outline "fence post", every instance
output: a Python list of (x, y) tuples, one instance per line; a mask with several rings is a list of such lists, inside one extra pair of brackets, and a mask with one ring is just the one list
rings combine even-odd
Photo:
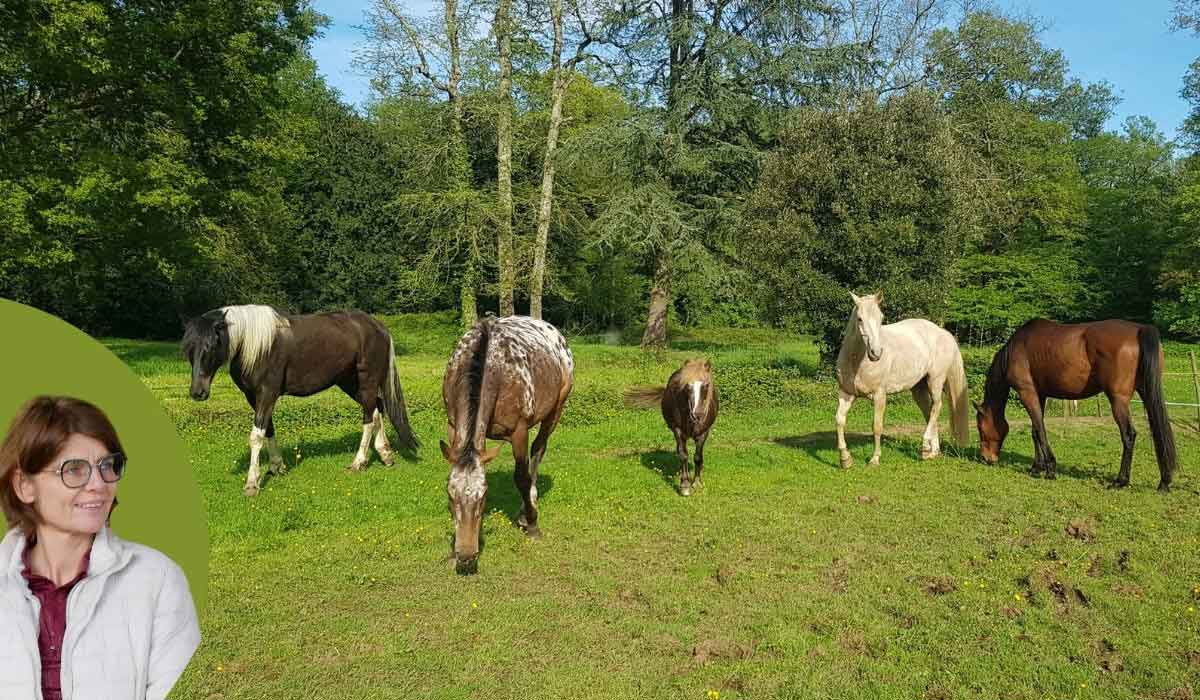
[(1189, 355), (1190, 361), (1195, 395), (1197, 418), (1197, 430), (1200, 431), (1200, 375), (1198, 375), (1195, 355), (1194, 351), (1189, 351)]

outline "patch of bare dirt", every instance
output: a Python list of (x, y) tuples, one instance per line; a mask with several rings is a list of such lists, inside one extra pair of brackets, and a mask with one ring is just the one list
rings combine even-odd
[(1124, 597), (1137, 599), (1139, 600), (1143, 598), (1144, 592), (1142, 588), (1136, 584), (1122, 583), (1113, 587), (1114, 592)]
[(859, 495), (856, 499), (859, 504), (871, 504), (876, 502), (878, 500), (874, 497), (869, 495)]
[(1011, 620), (1014, 619), (1019, 618), (1022, 614), (1020, 610), (1011, 606), (1006, 605), (1001, 608), (1001, 613), (1007, 618)]
[(842, 649), (849, 652), (866, 656), (868, 645), (865, 637), (861, 632), (856, 630), (846, 631), (838, 635), (837, 642)]
[(1096, 646), (1097, 656), (1098, 654), (1100, 668), (1107, 673), (1118, 673), (1125, 670), (1124, 662), (1116, 647), (1109, 639), (1105, 638), (1100, 641)]
[(1046, 534), (1046, 530), (1040, 526), (1034, 525), (1024, 532), (1016, 543), (1023, 548), (1031, 546), (1031, 545), (1045, 534)]
[(1070, 536), (1081, 541), (1091, 541), (1095, 539), (1096, 534), (1095, 523), (1089, 518), (1077, 518), (1071, 520), (1066, 529), (1066, 533)]
[(1184, 655), (1186, 660), (1191, 667), (1200, 669), (1200, 649), (1188, 650)]
[(698, 665), (703, 665), (714, 659), (737, 660), (747, 659), (753, 656), (754, 651), (751, 646), (727, 640), (707, 639), (700, 642), (693, 647), (691, 654), (693, 662)]
[(831, 592), (838, 593), (843, 593), (848, 589), (849, 571), (845, 560), (839, 558), (835, 558), (829, 567), (822, 572), (822, 578)]
[(1097, 553), (1090, 556), (1088, 565), (1086, 571), (1089, 576), (1094, 577), (1102, 575), (1103, 559), (1101, 555)]
[(928, 595), (935, 596), (942, 595), (953, 592), (957, 589), (956, 584), (952, 577), (944, 576), (928, 578), (923, 584), (922, 588)]
[(714, 575), (716, 582), (721, 585), (724, 586), (731, 582), (736, 574), (736, 570), (731, 564), (721, 564), (718, 568)]

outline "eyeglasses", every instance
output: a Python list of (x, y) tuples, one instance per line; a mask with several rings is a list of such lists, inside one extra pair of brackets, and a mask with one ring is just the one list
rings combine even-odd
[(93, 468), (99, 469), (100, 476), (103, 481), (109, 483), (114, 483), (120, 480), (124, 473), (126, 465), (126, 457), (120, 453), (114, 453), (100, 458), (94, 465), (86, 459), (76, 458), (65, 460), (56, 471), (67, 488), (80, 488), (86, 485), (90, 480)]

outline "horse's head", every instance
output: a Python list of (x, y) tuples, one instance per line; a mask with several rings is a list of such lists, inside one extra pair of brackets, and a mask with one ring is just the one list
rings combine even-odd
[(481, 454), (474, 449), (460, 450), (449, 446), (443, 441), (439, 441), (442, 453), (451, 466), (447, 489), (450, 510), (455, 526), (454, 553), (457, 574), (474, 574), (477, 570), (477, 561), (480, 548), (480, 530), (486, 499), (487, 484), (484, 465), (494, 459), (500, 448), (499, 444)]
[(881, 358), (883, 351), (881, 336), (881, 330), (883, 318), (880, 306), (883, 299), (883, 292), (877, 292), (876, 294), (860, 297), (851, 292), (855, 305), (854, 316), (857, 330), (867, 350), (867, 355), (871, 361), (877, 361)]
[(1009, 426), (1005, 417), (1002, 412), (994, 412), (991, 406), (986, 404), (982, 405), (976, 403), (977, 425), (980, 438), (980, 446), (979, 451), (981, 459), (988, 464), (994, 464), (998, 462), (1002, 446), (1009, 430)]
[(213, 377), (228, 358), (230, 344), (227, 325), (222, 311), (218, 309), (204, 314), (191, 320), (186, 325), (181, 349), (191, 364), (192, 374), (190, 394), (193, 399), (202, 401), (208, 398)]
[(694, 358), (686, 361), (680, 375), (688, 395), (688, 403), (691, 420), (695, 425), (700, 422), (702, 409), (707, 406), (712, 390), (712, 366), (709, 360), (701, 358)]

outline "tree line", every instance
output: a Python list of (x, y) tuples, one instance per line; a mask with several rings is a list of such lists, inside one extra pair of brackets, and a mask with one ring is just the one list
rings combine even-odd
[[(322, 80), (308, 50), (326, 22), (305, 0), (258, 1), (42, 0), (0, 8), (0, 295), (51, 311), (94, 333), (173, 338), (183, 316), (227, 303), (272, 303), (300, 313), (349, 306), (376, 312), (455, 310), (467, 324), (483, 312), (528, 313), (577, 329), (633, 329), (647, 346), (665, 343), (670, 324), (777, 325), (817, 334), (828, 356), (849, 310), (847, 290), (887, 289), (889, 318), (920, 315), (945, 323), (965, 342), (995, 342), (1035, 315), (1065, 320), (1118, 317), (1151, 322), (1177, 337), (1200, 337), (1200, 58), (1181, 79), (1181, 94), (1194, 108), (1174, 141), (1145, 117), (1130, 118), (1115, 132), (1103, 128), (1118, 103), (1111, 85), (1076, 80), (1062, 52), (1041, 42), (1038, 21), (957, 0), (622, 0), (443, 0), (431, 14), (417, 14), (399, 0), (375, 0), (365, 18), (357, 67), (371, 77), (373, 99), (360, 111)], [(1200, 35), (1200, 0), (1177, 0), (1173, 30)]]

